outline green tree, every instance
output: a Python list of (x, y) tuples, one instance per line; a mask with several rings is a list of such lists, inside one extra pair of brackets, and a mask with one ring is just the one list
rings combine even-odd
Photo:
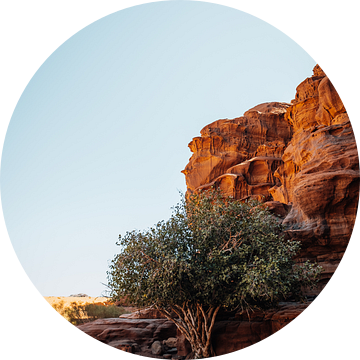
[(212, 329), (219, 309), (248, 311), (255, 308), (264, 309), (273, 307), (289, 296), (301, 298), (302, 288), (315, 286), (321, 268), (308, 262), (297, 266), (292, 259), (300, 249), (300, 243), (283, 239), (281, 226), (278, 219), (271, 214), (264, 205), (254, 201), (242, 202), (224, 197), (216, 190), (207, 190), (185, 198), (173, 209), (173, 213), (168, 221), (161, 221), (147, 231), (133, 231), (119, 237), (120, 253), (112, 260), (108, 274), (108, 283), (114, 301), (128, 295), (131, 302), (139, 306), (154, 306), (176, 325), (190, 343), (195, 358), (205, 358), (215, 355), (211, 342)]

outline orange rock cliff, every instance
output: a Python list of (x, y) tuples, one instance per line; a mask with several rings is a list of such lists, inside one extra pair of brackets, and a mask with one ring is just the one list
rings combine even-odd
[(186, 178), (187, 189), (189, 193), (214, 186), (221, 189), (225, 194), (240, 199), (255, 197), (265, 202), (271, 210), (282, 216), (287, 236), (302, 242), (302, 249), (297, 261), (308, 259), (318, 262), (324, 269), (318, 292), (323, 288), (336, 269), (345, 251), (355, 222), (359, 193), (359, 161), (355, 139), (348, 115), (343, 104), (332, 83), (320, 67), (316, 65), (313, 70), (313, 75), (302, 82), (296, 89), (295, 99), (290, 103), (272, 102), (258, 105), (245, 112), (243, 116), (235, 119), (218, 120), (204, 127), (201, 131), (201, 136), (193, 138), (189, 145), (192, 155), (183, 172)]
[[(301, 262), (305, 259), (316, 261), (324, 268), (319, 288), (314, 292), (308, 292), (309, 300), (322, 289), (336, 269), (348, 244), (355, 220), (359, 193), (359, 161), (354, 135), (345, 109), (335, 89), (320, 67), (316, 66), (311, 77), (305, 80), (297, 87), (295, 99), (290, 104), (277, 102), (261, 104), (245, 112), (244, 116), (231, 120), (218, 120), (204, 127), (200, 137), (196, 137), (188, 144), (193, 154), (184, 171), (189, 193), (212, 186), (219, 187), (227, 194), (239, 199), (254, 197), (264, 201), (283, 223), (287, 237), (302, 241), (302, 249), (296, 261)], [(146, 356), (154, 357), (150, 348), (155, 341), (165, 342), (170, 337), (176, 337), (176, 356), (185, 358), (191, 351), (190, 345), (172, 322), (156, 317), (153, 311), (144, 311), (143, 315), (137, 314), (115, 319), (100, 319), (77, 327), (98, 340), (116, 348)], [(218, 314), (214, 328), (212, 342), (217, 356), (248, 347), (269, 336), (285, 326), (304, 311), (312, 301), (304, 302), (282, 302), (278, 308), (264, 312)]]

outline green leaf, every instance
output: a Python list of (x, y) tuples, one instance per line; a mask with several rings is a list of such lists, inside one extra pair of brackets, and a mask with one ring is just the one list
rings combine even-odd
[(220, 191), (212, 189), (181, 198), (181, 202), (173, 208), (173, 213), (169, 220), (159, 222), (147, 231), (129, 231), (118, 238), (119, 252), (110, 263), (108, 274), (108, 284), (114, 301), (127, 296), (134, 305), (143, 306), (156, 305), (161, 308), (171, 304), (181, 305), (185, 302), (207, 306), (222, 306), (228, 309), (253, 307), (268, 308), (289, 296), (300, 297), (302, 286), (315, 287), (322, 269), (314, 263), (295, 264), (293, 257), (300, 251), (300, 243), (283, 239), (281, 226), (262, 203), (252, 200), (242, 202), (223, 196)]

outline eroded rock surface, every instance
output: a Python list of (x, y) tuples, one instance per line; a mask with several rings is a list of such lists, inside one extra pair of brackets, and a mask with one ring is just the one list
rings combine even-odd
[[(218, 120), (204, 127), (200, 137), (196, 137), (188, 144), (193, 154), (184, 171), (189, 193), (212, 186), (219, 187), (227, 194), (239, 199), (256, 197), (264, 201), (271, 211), (278, 215), (286, 228), (287, 236), (302, 241), (302, 248), (298, 262), (308, 259), (317, 261), (324, 269), (322, 281), (315, 294), (319, 293), (336, 269), (345, 251), (354, 225), (359, 195), (359, 162), (355, 139), (348, 116), (339, 96), (328, 78), (320, 67), (313, 68), (313, 75), (305, 80), (297, 87), (295, 98), (290, 104), (275, 102), (258, 105), (248, 111), (241, 118)], [(191, 351), (190, 345), (172, 322), (161, 318), (161, 314), (148, 309), (119, 319), (104, 319), (77, 326), (83, 331), (98, 340), (122, 350), (149, 357), (168, 358), (175, 356), (168, 353), (154, 356), (150, 347), (157, 341), (165, 347), (169, 338), (176, 337), (177, 358), (187, 356)], [(250, 313), (250, 322), (246, 314), (219, 315), (213, 332), (213, 346), (217, 355), (226, 354), (247, 347), (269, 336), (285, 326), (300, 314), (310, 303), (282, 303), (278, 309), (265, 312)], [(169, 350), (174, 344), (173, 338), (168, 345)]]
[(290, 237), (302, 241), (303, 245), (299, 260), (305, 259), (316, 260), (324, 269), (322, 285), (319, 289), (324, 286), (337, 267), (347, 246), (354, 225), (358, 203), (359, 189), (359, 159), (355, 139), (349, 118), (338, 94), (328, 78), (320, 68), (316, 66), (312, 77), (307, 79), (298, 86), (296, 96), (291, 105), (284, 116), (294, 129), (294, 134), (282, 157), (283, 163), (274, 174), (282, 183), (269, 190), (274, 200), (292, 204), (291, 210), (283, 222)]
[(359, 193), (359, 159), (354, 134), (345, 108), (332, 83), (320, 67), (316, 64), (312, 76), (306, 79), (297, 87), (295, 98), (290, 104), (275, 102), (258, 105), (246, 112), (242, 117), (231, 120), (218, 120), (204, 127), (201, 131), (201, 137), (195, 137), (189, 145), (193, 154), (184, 171), (189, 193), (214, 186), (222, 189), (225, 194), (240, 199), (255, 197), (267, 203), (273, 212), (283, 217), (288, 235), (302, 242), (302, 250), (298, 260), (300, 262), (306, 259), (317, 261), (324, 269), (322, 282), (317, 292), (324, 286), (335, 270), (341, 259), (348, 243), (355, 222)]
[[(78, 325), (79, 329), (96, 339), (121, 350), (149, 357), (167, 358), (167, 352), (178, 358), (185, 357), (192, 351), (190, 345), (185, 338), (176, 328), (172, 322), (164, 319), (134, 319), (113, 318), (109, 319), (100, 319), (86, 324)], [(282, 328), (299, 315), (310, 303), (281, 303), (277, 309), (264, 312), (258, 311), (249, 313), (250, 321), (247, 314), (234, 314), (230, 317), (223, 314), (219, 318), (214, 327), (213, 338), (213, 347), (218, 356), (242, 349), (266, 338)]]
[(289, 104), (276, 102), (259, 105), (245, 112), (244, 116), (234, 119), (218, 120), (204, 127), (201, 131), (201, 137), (196, 137), (190, 142), (189, 147), (193, 154), (188, 164), (184, 170), (188, 191), (193, 192), (200, 188), (205, 188), (215, 184), (221, 188), (230, 195), (241, 198), (251, 195), (268, 195), (268, 189), (279, 183), (273, 175), (276, 168), (280, 165), (283, 152), (292, 135), (292, 127), (283, 119)]
[(305, 310), (309, 304), (307, 303), (281, 303), (278, 309), (265, 312), (257, 311), (249, 314), (250, 320), (247, 314), (236, 315), (234, 320), (222, 321), (217, 322), (214, 327), (213, 346), (217, 355), (222, 355), (248, 347), (270, 336), (288, 324)]
[(171, 338), (176, 337), (176, 328), (173, 322), (163, 319), (137, 319), (115, 318), (110, 318), (108, 319), (102, 319), (76, 326), (81, 330), (96, 339), (104, 343), (124, 351), (141, 354), (145, 356), (154, 357), (162, 357), (153, 353), (151, 347), (155, 342), (162, 342)]

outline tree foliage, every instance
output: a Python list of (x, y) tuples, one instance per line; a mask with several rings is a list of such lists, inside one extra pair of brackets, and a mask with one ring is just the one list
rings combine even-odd
[(172, 216), (166, 221), (161, 221), (147, 231), (131, 231), (119, 237), (120, 252), (112, 261), (108, 274), (109, 286), (112, 290), (111, 295), (115, 301), (127, 294), (131, 302), (139, 306), (153, 305), (159, 309), (177, 325), (191, 343), (195, 357), (206, 357), (214, 355), (211, 345), (211, 332), (218, 310), (222, 307), (227, 310), (240, 309), (244, 311), (254, 308), (266, 309), (272, 307), (289, 296), (300, 299), (303, 287), (313, 287), (316, 283), (321, 268), (308, 262), (297, 266), (292, 259), (300, 249), (300, 242), (283, 239), (282, 229), (278, 219), (271, 214), (264, 205), (252, 200), (242, 202), (223, 197), (219, 191), (213, 189), (200, 192), (181, 199), (180, 203), (174, 207)]

